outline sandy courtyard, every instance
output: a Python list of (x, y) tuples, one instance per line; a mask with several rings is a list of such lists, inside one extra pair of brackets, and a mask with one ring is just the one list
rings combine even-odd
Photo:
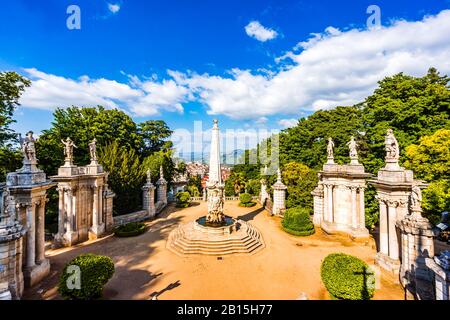
[[(115, 274), (105, 287), (104, 295), (105, 299), (150, 299), (153, 295), (158, 294), (158, 299), (295, 299), (304, 291), (310, 299), (329, 299), (328, 294), (320, 279), (320, 263), (329, 253), (342, 252), (354, 255), (370, 264), (374, 263), (375, 250), (374, 244), (356, 243), (342, 237), (326, 235), (319, 230), (314, 235), (305, 238), (292, 236), (280, 230), (280, 218), (269, 216), (259, 205), (252, 208), (241, 208), (234, 202), (225, 202), (225, 214), (248, 221), (258, 228), (263, 236), (266, 247), (255, 255), (214, 257), (200, 255), (185, 257), (180, 257), (166, 249), (166, 240), (171, 230), (179, 223), (188, 222), (206, 213), (206, 203), (196, 204), (186, 209), (169, 208), (155, 220), (148, 223), (150, 227), (145, 234), (131, 238), (118, 238), (111, 236), (70, 248), (51, 250), (46, 252), (51, 262), (51, 274), (39, 285), (26, 291), (23, 299), (60, 299), (56, 287), (61, 270), (68, 261), (82, 253), (95, 253), (112, 257), (115, 263)], [(380, 283), (375, 295), (374, 299), (403, 299), (403, 290), (390, 275), (382, 273)]]

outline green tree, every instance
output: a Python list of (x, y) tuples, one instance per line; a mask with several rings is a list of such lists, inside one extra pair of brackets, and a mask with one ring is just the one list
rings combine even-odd
[(31, 84), (30, 80), (26, 79), (15, 72), (0, 72), (0, 147), (4, 147), (7, 142), (16, 139), (16, 135), (9, 127), (11, 123), (15, 122), (12, 118), (14, 111), (19, 104), (19, 99), (27, 86), (28, 88)]
[(148, 120), (138, 125), (138, 133), (142, 138), (144, 143), (142, 153), (143, 156), (147, 156), (159, 151), (166, 151), (172, 148), (172, 142), (167, 140), (171, 136), (173, 132), (167, 125), (163, 120)]
[(0, 181), (4, 181), (7, 173), (15, 170), (20, 167), (22, 157), (18, 149), (13, 147), (13, 143), (17, 142), (17, 135), (10, 129), (10, 125), (14, 122), (13, 117), (14, 110), (19, 106), (19, 99), (25, 89), (30, 86), (31, 82), (27, 79), (14, 72), (0, 72)]
[(80, 165), (88, 164), (90, 160), (88, 144), (96, 137), (98, 147), (105, 146), (115, 141), (117, 142), (119, 146), (124, 147), (128, 150), (134, 150), (139, 156), (139, 151), (143, 145), (143, 138), (138, 134), (136, 125), (130, 117), (122, 111), (114, 109), (109, 110), (101, 106), (96, 107), (88, 107), (84, 108), (72, 107), (65, 109), (59, 108), (54, 111), (54, 118), (51, 128), (43, 131), (43, 133), (38, 140), (36, 146), (40, 164), (48, 175), (57, 173), (57, 168), (64, 163), (63, 147), (61, 140), (69, 137), (74, 141), (78, 148), (74, 149), (74, 162)]
[(142, 165), (136, 152), (132, 149), (128, 149), (124, 146), (120, 146), (118, 142), (115, 141), (99, 149), (98, 160), (109, 174), (108, 179), (108, 183), (111, 188), (116, 194), (114, 201), (114, 214), (124, 214), (133, 212), (141, 208), (141, 188), (144, 182), (145, 173), (145, 169)]
[[(364, 127), (369, 149), (364, 164), (367, 170), (374, 173), (384, 165), (384, 137), (388, 128), (393, 129), (401, 149), (404, 150), (408, 145), (418, 143), (420, 137), (431, 134), (441, 128), (450, 128), (450, 91), (448, 85), (449, 77), (440, 75), (435, 68), (430, 68), (426, 76), (420, 78), (409, 76), (400, 73), (391, 77), (387, 77), (379, 82), (379, 87), (364, 101), (363, 116)], [(407, 160), (403, 152), (401, 161)]]
[(313, 204), (311, 193), (317, 185), (318, 181), (316, 171), (301, 163), (291, 162), (284, 166), (282, 173), (283, 181), (287, 187), (287, 195), (288, 193), (286, 204), (287, 208), (300, 207), (312, 210)]
[(441, 211), (450, 210), (450, 129), (440, 129), (433, 134), (428, 136), (424, 136), (419, 139), (419, 144), (412, 144), (406, 148), (406, 155), (407, 159), (404, 164), (406, 168), (414, 170), (415, 176), (420, 179), (423, 179), (430, 184), (423, 192), (423, 206), (424, 212), (433, 223), (439, 221)]

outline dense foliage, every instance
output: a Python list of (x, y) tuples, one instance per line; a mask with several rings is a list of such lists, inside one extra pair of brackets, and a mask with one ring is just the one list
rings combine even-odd
[[(110, 257), (91, 254), (85, 254), (77, 257), (68, 263), (66, 264), (59, 281), (58, 292), (65, 298), (69, 299), (86, 300), (100, 298), (102, 295), (103, 287), (114, 274), (114, 263)], [(73, 277), (76, 277), (76, 271), (70, 270), (70, 266), (78, 266), (80, 271), (79, 275), (81, 278), (79, 289), (70, 287), (77, 284)]]
[[(308, 116), (299, 120), (296, 126), (284, 130), (278, 135), (279, 143), (279, 158), (283, 173), (283, 181), (288, 184), (288, 207), (299, 205), (311, 209), (312, 197), (309, 192), (314, 188), (313, 171), (320, 171), (327, 158), (326, 146), (328, 137), (332, 137), (335, 144), (334, 153), (335, 161), (340, 164), (349, 163), (347, 143), (353, 135), (358, 145), (358, 154), (367, 171), (375, 175), (384, 164), (384, 140), (387, 128), (392, 128), (400, 146), (401, 164), (407, 164), (406, 160), (412, 159), (409, 153), (418, 153), (407, 147), (421, 143), (421, 137), (431, 137), (441, 129), (450, 129), (450, 100), (449, 77), (440, 75), (435, 68), (431, 68), (424, 77), (413, 77), (400, 73), (381, 80), (377, 89), (364, 101), (353, 106), (339, 106), (330, 110), (319, 110)], [(448, 178), (443, 175), (422, 173), (423, 168), (411, 164), (409, 167), (415, 171), (417, 177), (425, 179), (430, 185), (424, 192), (424, 204), (425, 214), (433, 221), (443, 209), (449, 210), (448, 197)], [(232, 173), (232, 179), (227, 186), (227, 193), (233, 192), (233, 185), (244, 185), (250, 179), (260, 179), (259, 171), (262, 165), (239, 165)], [(369, 185), (366, 194), (366, 226), (372, 228), (378, 221), (378, 204), (374, 197), (376, 191)], [(432, 159), (436, 154), (431, 152), (422, 162), (422, 167), (431, 166), (429, 170), (448, 172), (447, 167), (440, 161), (433, 163)], [(270, 148), (272, 137), (257, 146), (256, 150), (247, 150), (246, 154)], [(272, 184), (274, 180), (273, 176), (268, 178), (268, 186)], [(445, 152), (435, 150), (441, 153), (440, 157), (445, 156)], [(418, 151), (424, 155), (424, 147)], [(445, 139), (440, 131), (440, 139)], [(414, 156), (417, 162), (421, 157)], [(306, 168), (301, 165), (311, 169), (308, 174)], [(297, 165), (291, 165), (292, 161)]]
[(311, 193), (317, 185), (318, 180), (316, 171), (301, 163), (292, 162), (285, 165), (282, 172), (283, 182), (288, 188), (287, 191), (288, 194), (286, 204), (287, 208), (290, 208), (299, 206), (312, 210), (313, 208), (313, 203)]
[(131, 222), (126, 224), (119, 226), (114, 230), (114, 234), (119, 237), (131, 237), (136, 236), (142, 234), (146, 231), (147, 228), (144, 222)]
[(283, 217), (282, 224), (282, 228), (287, 232), (294, 235), (299, 236), (307, 236), (315, 233), (315, 229), (310, 217), (310, 210), (306, 208), (298, 207), (287, 209)]
[(406, 148), (406, 153), (407, 161), (405, 161), (405, 167), (414, 170), (416, 177), (424, 180), (429, 183), (428, 187), (423, 190), (423, 202), (422, 206), (425, 214), (435, 223), (439, 222), (440, 217), (439, 213), (450, 209), (450, 129), (441, 129), (429, 136), (424, 136), (420, 138), (419, 144), (412, 144)]
[(321, 277), (324, 284), (328, 291), (334, 298), (346, 300), (369, 300), (373, 297), (375, 286), (375, 276), (366, 263), (359, 259), (353, 256), (341, 253), (335, 253), (327, 256), (322, 263), (321, 268)]
[(14, 111), (19, 105), (19, 99), (26, 88), (30, 86), (31, 82), (27, 79), (14, 72), (0, 72), (0, 181), (4, 181), (7, 173), (15, 170), (20, 166), (22, 158), (21, 154), (18, 150), (17, 146), (13, 146), (17, 141), (17, 135), (10, 129), (10, 125), (14, 122), (13, 115)]

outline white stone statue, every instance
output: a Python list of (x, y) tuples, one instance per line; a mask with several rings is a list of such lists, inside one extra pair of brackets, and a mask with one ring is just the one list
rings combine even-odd
[(224, 218), (223, 209), (224, 204), (223, 199), (222, 190), (218, 188), (214, 188), (216, 189), (210, 189), (209, 191), (208, 204), (208, 213), (206, 218), (207, 222), (212, 223), (220, 223), (222, 222)]
[(97, 162), (97, 152), (96, 143), (97, 141), (95, 137), (92, 142), (89, 143), (89, 147), (90, 157), (91, 162)]
[(33, 136), (33, 132), (29, 131), (24, 139), (20, 138), (21, 145), (21, 149), (25, 160), (30, 161), (28, 162), (33, 162), (37, 161), (36, 156), (35, 145), (35, 141), (36, 141)]
[(334, 159), (333, 149), (334, 147), (334, 143), (331, 137), (329, 137), (328, 140), (327, 151), (327, 155), (328, 159)]
[(78, 148), (70, 138), (71, 137), (67, 137), (66, 140), (67, 141), (61, 140), (65, 147), (64, 148), (65, 161), (68, 162), (72, 162), (73, 158), (73, 148)]
[(385, 147), (386, 155), (385, 159), (388, 161), (391, 160), (398, 161), (400, 155), (398, 142), (393, 133), (393, 129), (388, 129), (387, 132), (385, 139)]
[(349, 148), (349, 155), (351, 159), (357, 159), (358, 157), (357, 148), (357, 144), (354, 137), (352, 136), (350, 141), (347, 144)]

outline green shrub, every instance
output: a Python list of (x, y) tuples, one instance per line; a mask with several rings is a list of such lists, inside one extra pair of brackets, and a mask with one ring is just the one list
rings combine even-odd
[(298, 236), (306, 236), (314, 234), (315, 230), (309, 214), (309, 209), (297, 207), (287, 209), (284, 215), (282, 222), (282, 226), (285, 231), (291, 234)]
[(190, 196), (189, 192), (178, 192), (176, 195), (177, 202), (176, 206), (178, 207), (185, 208), (189, 206), (190, 200)]
[(353, 256), (341, 253), (335, 253), (327, 256), (324, 260), (321, 267), (321, 277), (325, 286), (333, 298), (349, 300), (369, 300), (373, 297), (375, 284), (375, 277), (373, 272), (365, 262)]
[(116, 228), (115, 227), (114, 233), (116, 236), (121, 237), (130, 237), (139, 235), (145, 232), (146, 230), (146, 226), (144, 223), (140, 222), (132, 222), (120, 226)]
[(253, 202), (243, 203), (241, 201), (238, 205), (241, 207), (252, 207), (256, 205), (256, 202), (251, 201)]
[(252, 196), (248, 193), (242, 193), (241, 195), (240, 193), (239, 200), (240, 198), (240, 203), (242, 203), (243, 204), (252, 202)]
[[(110, 257), (91, 254), (84, 254), (77, 257), (68, 263), (66, 265), (59, 280), (58, 291), (65, 299), (71, 299), (86, 300), (100, 298), (102, 295), (103, 287), (114, 274), (114, 263)], [(79, 288), (71, 289), (67, 288), (67, 284), (76, 285), (76, 281), (73, 281), (73, 276), (75, 276), (75, 272), (67, 269), (71, 266), (78, 266), (80, 271), (80, 277), (81, 279)]]

